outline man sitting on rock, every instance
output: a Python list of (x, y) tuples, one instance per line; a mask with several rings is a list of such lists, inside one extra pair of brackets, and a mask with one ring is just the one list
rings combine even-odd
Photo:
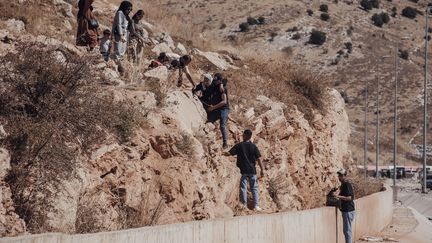
[(227, 138), (228, 140), (228, 134), (226, 126), (227, 124), (229, 113), (229, 104), (227, 95), (227, 91), (222, 82), (217, 80), (214, 83), (211, 74), (204, 74), (204, 81), (199, 84), (193, 89), (193, 93), (196, 94), (196, 92), (201, 91), (201, 96), (199, 97), (206, 111), (207, 115), (207, 122), (215, 123), (219, 118), (220, 124), (220, 128), (222, 136), (224, 149), (228, 147)]
[(244, 209), (248, 208), (247, 207), (247, 180), (249, 179), (250, 188), (252, 192), (254, 203), (254, 211), (259, 211), (263, 210), (259, 206), (259, 195), (258, 180), (256, 170), (256, 161), (259, 165), (261, 170), (260, 174), (262, 178), (264, 175), (264, 169), (262, 163), (260, 159), (261, 155), (256, 145), (251, 142), (252, 132), (250, 129), (246, 129), (243, 133), (243, 142), (238, 143), (227, 152), (223, 154), (227, 156), (231, 155), (232, 156), (237, 155), (237, 167), (239, 167), (241, 173), (240, 188), (240, 201)]

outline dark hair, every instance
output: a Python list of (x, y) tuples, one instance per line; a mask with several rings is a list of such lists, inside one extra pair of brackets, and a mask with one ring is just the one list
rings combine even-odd
[(246, 138), (249, 139), (252, 137), (252, 131), (250, 129), (246, 129), (245, 131), (244, 129), (243, 136), (244, 134)]
[(129, 23), (128, 26), (129, 24), (128, 28), (130, 28), (131, 24), (131, 19), (128, 14), (127, 15), (125, 11), (129, 9), (132, 9), (133, 6), (131, 2), (127, 1), (122, 1), (119, 7), (118, 11), (121, 11), (125, 16)]
[(122, 1), (119, 7), (118, 11), (121, 11), (126, 15), (125, 11), (132, 8), (133, 6), (131, 2), (127, 1)]
[(179, 63), (181, 67), (185, 67), (187, 65), (184, 63), (187, 63), (191, 61), (191, 59), (190, 55), (185, 55), (181, 57), (180, 56)]
[(134, 20), (138, 20), (139, 17), (143, 17), (144, 15), (144, 11), (143, 10), (139, 10), (133, 15), (132, 19)]
[(171, 63), (171, 67), (176, 68), (180, 66), (179, 61), (177, 60), (173, 60)]
[(106, 29), (103, 31), (103, 35), (110, 35), (111, 33), (112, 32), (108, 29)]
[(160, 63), (161, 62), (165, 61), (167, 57), (165, 52), (161, 52), (158, 57), (157, 59)]
[(222, 85), (223, 83), (224, 88), (226, 88), (228, 81), (229, 80), (225, 78), (221, 80)]
[(214, 80), (217, 81), (221, 81), (222, 79), (222, 74), (220, 73), (215, 73), (214, 76)]
[[(78, 19), (84, 17), (84, 10), (85, 4), (85, 0), (79, 0), (78, 5), (78, 10), (77, 17)], [(90, 10), (92, 11), (93, 10), (92, 6), (90, 6)]]

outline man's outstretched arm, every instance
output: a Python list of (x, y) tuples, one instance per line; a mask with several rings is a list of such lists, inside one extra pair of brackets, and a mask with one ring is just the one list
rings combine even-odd
[(261, 171), (260, 174), (261, 177), (264, 177), (264, 169), (261, 159), (257, 159), (257, 162), (259, 166)]

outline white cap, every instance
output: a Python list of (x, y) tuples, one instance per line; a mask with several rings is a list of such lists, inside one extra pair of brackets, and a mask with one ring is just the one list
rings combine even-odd
[(211, 83), (213, 79), (211, 74), (204, 74), (204, 76), (203, 74), (204, 78), (208, 79)]
[(346, 173), (346, 170), (342, 168), (343, 169), (341, 169), (336, 173), (340, 175), (344, 175), (345, 177)]

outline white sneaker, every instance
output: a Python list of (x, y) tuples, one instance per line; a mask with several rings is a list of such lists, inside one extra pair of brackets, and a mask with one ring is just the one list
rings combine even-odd
[(262, 208), (258, 207), (260, 206), (255, 206), (254, 209), (254, 211), (258, 212), (262, 211)]
[(248, 210), (248, 208), (246, 204), (240, 204), (240, 209), (244, 210)]

